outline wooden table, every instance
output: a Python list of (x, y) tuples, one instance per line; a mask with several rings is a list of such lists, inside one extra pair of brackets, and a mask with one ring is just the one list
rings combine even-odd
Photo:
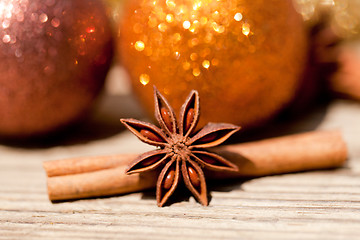
[(88, 122), (51, 142), (10, 145), (0, 145), (0, 239), (146, 239), (198, 239), (202, 237), (206, 239), (360, 239), (360, 103), (343, 100), (336, 100), (326, 106), (322, 106), (298, 119), (277, 125), (278, 134), (270, 130), (266, 133), (271, 135), (300, 132), (317, 129), (341, 129), (349, 147), (350, 158), (346, 167), (339, 169), (288, 174), (231, 182), (220, 182), (209, 186), (212, 199), (208, 207), (203, 207), (191, 197), (162, 208), (156, 206), (154, 191), (136, 193), (108, 198), (83, 200), (53, 204), (47, 198), (45, 173), (42, 168), (42, 162), (47, 160), (128, 152), (142, 152), (152, 148), (140, 142), (122, 127), (118, 121), (120, 117), (139, 117), (138, 109), (130, 97), (118, 95), (109, 95), (100, 102), (98, 109)]

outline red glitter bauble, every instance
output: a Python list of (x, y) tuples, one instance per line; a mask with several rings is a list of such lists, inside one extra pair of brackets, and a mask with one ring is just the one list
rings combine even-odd
[(0, 135), (7, 137), (22, 137), (48, 133), (62, 127), (79, 118), (90, 106), (94, 99), (101, 89), (112, 58), (113, 50), (111, 29), (101, 0), (0, 0)]

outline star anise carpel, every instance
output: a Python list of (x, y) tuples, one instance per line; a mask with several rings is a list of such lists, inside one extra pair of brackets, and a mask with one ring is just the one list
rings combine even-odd
[(150, 151), (143, 154), (136, 158), (126, 171), (127, 174), (140, 173), (162, 167), (157, 182), (156, 196), (158, 206), (163, 206), (174, 192), (182, 178), (185, 185), (202, 205), (208, 205), (207, 190), (204, 173), (201, 168), (206, 168), (219, 171), (237, 171), (239, 167), (215, 153), (209, 152), (206, 148), (212, 147), (220, 144), (241, 128), (233, 124), (221, 123), (209, 123), (197, 132), (196, 127), (200, 116), (199, 95), (195, 90), (191, 91), (185, 102), (181, 108), (178, 122), (172, 107), (160, 92), (154, 86), (155, 112), (155, 117), (159, 124), (160, 128), (152, 124), (134, 119), (121, 119), (122, 123), (135, 135), (142, 141), (148, 144), (159, 147), (156, 150)]

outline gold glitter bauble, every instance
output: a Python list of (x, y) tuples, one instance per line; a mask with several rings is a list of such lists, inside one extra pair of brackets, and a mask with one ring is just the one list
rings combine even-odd
[(130, 2), (120, 28), (119, 48), (122, 61), (129, 73), (137, 96), (150, 112), (152, 111), (152, 86), (156, 85), (175, 108), (179, 108), (190, 89), (198, 90), (202, 99), (201, 104), (202, 124), (208, 121), (229, 122), (249, 127), (262, 123), (272, 117), (287, 105), (294, 96), (300, 82), (300, 76), (304, 68), (306, 56), (306, 36), (301, 16), (296, 12), (290, 0), (136, 0)]
[(113, 51), (111, 29), (103, 6), (100, 0), (0, 0), (0, 136), (21, 137), (40, 134), (44, 134), (64, 126), (80, 117), (90, 106), (94, 99), (101, 89), (112, 58)]

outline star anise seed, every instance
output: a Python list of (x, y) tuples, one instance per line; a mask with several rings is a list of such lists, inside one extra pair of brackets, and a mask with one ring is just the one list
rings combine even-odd
[(152, 124), (133, 119), (121, 119), (122, 123), (135, 135), (142, 141), (148, 144), (159, 147), (158, 149), (144, 153), (135, 159), (126, 172), (127, 174), (140, 173), (152, 170), (161, 166), (163, 168), (158, 176), (156, 195), (158, 206), (163, 206), (175, 190), (180, 180), (184, 181), (185, 185), (202, 205), (208, 205), (207, 192), (205, 178), (202, 168), (221, 171), (237, 171), (238, 167), (234, 164), (220, 156), (205, 149), (220, 144), (241, 128), (233, 124), (219, 123), (209, 123), (196, 133), (195, 130), (200, 116), (199, 95), (195, 90), (191, 91), (180, 111), (180, 116), (178, 124), (174, 111), (162, 94), (154, 86), (155, 112), (155, 116), (160, 126), (160, 128)]

